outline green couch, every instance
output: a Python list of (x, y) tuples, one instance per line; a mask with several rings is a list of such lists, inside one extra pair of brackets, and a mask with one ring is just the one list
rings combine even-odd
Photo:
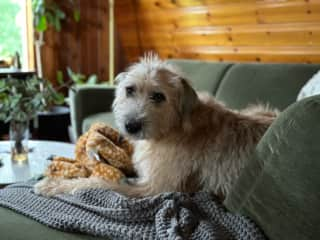
[[(269, 239), (288, 239), (292, 240), (313, 239), (320, 239), (320, 215), (318, 211), (320, 207), (320, 104), (320, 96), (315, 96), (296, 103), (295, 99), (300, 89), (308, 79), (320, 69), (320, 65), (286, 64), (215, 63), (186, 60), (170, 60), (181, 68), (197, 90), (210, 91), (216, 98), (232, 108), (239, 109), (253, 103), (267, 103), (283, 111), (279, 117), (269, 129), (259, 143), (238, 181), (225, 202), (226, 207), (233, 212), (248, 215), (261, 227)], [(114, 88), (102, 86), (94, 87), (79, 87), (76, 92), (70, 93), (70, 102), (72, 114), (72, 123), (74, 135), (78, 136), (90, 126), (94, 121), (103, 121), (114, 124), (112, 114), (105, 111), (110, 111), (114, 93)], [(1, 239), (93, 239), (93, 237), (76, 234), (66, 233), (53, 230), (4, 208), (0, 208), (0, 225)]]

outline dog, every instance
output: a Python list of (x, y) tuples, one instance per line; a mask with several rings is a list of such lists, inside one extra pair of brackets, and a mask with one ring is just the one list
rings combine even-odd
[(116, 184), (97, 178), (61, 179), (44, 179), (35, 185), (35, 192), (46, 196), (50, 196), (62, 193), (73, 193), (79, 189), (96, 188), (111, 189), (130, 197), (145, 197), (167, 192), (177, 191), (182, 192), (208, 191), (223, 197), (227, 195), (238, 178), (243, 167), (258, 142), (277, 115), (277, 111), (263, 106), (252, 106), (241, 111), (230, 110), (207, 93), (197, 93), (191, 86), (188, 81), (176, 67), (160, 59), (155, 54), (149, 54), (123, 72), (117, 76), (116, 80), (118, 84), (113, 105), (113, 110), (118, 127), (121, 133), (129, 138), (134, 145), (133, 163), (138, 177), (125, 184)]

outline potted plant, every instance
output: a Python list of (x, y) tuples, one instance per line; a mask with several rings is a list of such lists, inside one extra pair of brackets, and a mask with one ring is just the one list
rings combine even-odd
[[(34, 32), (36, 60), (38, 76), (43, 77), (42, 67), (41, 52), (41, 48), (44, 43), (44, 34), (48, 27), (52, 27), (54, 29), (58, 32), (62, 31), (61, 30), (61, 25), (62, 21), (66, 18), (66, 14), (59, 5), (58, 1), (50, 0), (51, 1), (45, 0), (32, 0), (32, 4)], [(76, 22), (80, 22), (80, 12), (79, 8), (75, 7), (77, 5), (75, 0), (69, 0), (69, 3), (74, 7), (73, 12), (73, 18)]]
[(10, 132), (11, 148), (12, 160), (20, 162), (25, 162), (27, 159), (28, 148), (27, 143), (29, 136), (29, 121), (36, 116), (37, 112), (42, 111), (54, 104), (60, 104), (64, 103), (64, 96), (56, 91), (56, 89), (52, 86), (50, 82), (46, 81), (35, 76), (24, 79), (16, 79), (11, 77), (0, 79), (0, 119), (6, 122), (10, 122)]
[[(60, 32), (65, 21), (70, 17), (76, 22), (80, 22), (80, 13), (79, 0), (57, 1), (59, 0), (32, 0), (33, 23), (34, 31), (34, 35), (35, 55), (37, 70), (37, 74), (39, 78), (43, 78), (42, 61), (42, 46), (45, 44), (44, 39), (44, 35), (49, 28), (53, 29), (57, 32)], [(61, 135), (66, 136), (63, 126), (67, 124), (66, 122), (69, 117), (69, 109), (64, 106), (55, 106), (53, 105), (45, 111), (39, 111), (36, 118), (34, 118), (33, 126), (38, 139), (61, 140), (65, 141), (67, 138), (62, 139)], [(62, 131), (54, 131), (51, 126), (54, 121), (56, 124), (58, 119), (59, 126)], [(47, 87), (45, 86), (40, 86), (41, 91)], [(73, 11), (68, 11), (69, 6)], [(63, 124), (60, 124), (62, 120)]]

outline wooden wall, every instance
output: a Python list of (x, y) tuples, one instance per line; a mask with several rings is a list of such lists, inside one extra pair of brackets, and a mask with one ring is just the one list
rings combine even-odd
[(185, 58), (222, 61), (250, 61), (273, 62), (298, 62), (309, 63), (320, 62), (320, 0), (262, 0), (258, 1), (248, 0), (116, 0), (116, 21), (124, 58), (127, 63), (134, 61), (146, 51), (153, 50), (157, 52), (164, 58)]
[[(65, 78), (67, 78), (66, 69), (69, 66), (73, 71), (82, 73), (86, 75), (97, 74), (100, 81), (108, 81), (108, 72), (109, 48), (108, 1), (104, 0), (79, 0), (78, 2), (81, 16), (79, 24), (75, 22), (72, 17), (73, 11), (69, 1), (61, 0), (56, 0), (69, 17), (62, 23), (62, 31), (60, 32), (50, 29), (45, 34), (45, 44), (42, 49), (43, 51), (42, 61), (43, 59), (44, 76), (55, 83), (57, 70), (63, 70)], [(120, 64), (115, 65), (120, 67)]]
[[(300, 62), (309, 63), (320, 62), (320, 0), (176, 0), (115, 0), (116, 32), (116, 73), (122, 70), (125, 66), (134, 61), (145, 52), (151, 50), (159, 53), (162, 58), (184, 58), (221, 61), (251, 61), (274, 62)], [(57, 70), (65, 70), (68, 65), (75, 71), (88, 75), (93, 73), (97, 74), (101, 81), (108, 81), (108, 0), (78, 0), (81, 16), (80, 22), (76, 23), (69, 18), (64, 22), (60, 34), (50, 30), (46, 32), (45, 43), (43, 50), (43, 63), (44, 73), (47, 78), (54, 82)], [(61, 4), (69, 16), (73, 14), (68, 1), (56, 0)]]

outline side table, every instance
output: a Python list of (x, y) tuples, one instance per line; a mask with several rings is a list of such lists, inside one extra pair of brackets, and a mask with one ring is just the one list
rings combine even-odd
[(2, 166), (0, 168), (0, 187), (10, 184), (22, 181), (26, 181), (34, 177), (41, 176), (50, 162), (51, 161), (47, 159), (51, 157), (49, 156), (55, 155), (73, 158), (74, 156), (75, 145), (69, 143), (50, 141), (37, 141), (29, 140), (28, 145), (30, 151), (28, 155), (28, 161), (25, 163), (16, 163), (11, 160), (10, 145), (10, 141), (0, 141), (0, 158), (2, 162)]

